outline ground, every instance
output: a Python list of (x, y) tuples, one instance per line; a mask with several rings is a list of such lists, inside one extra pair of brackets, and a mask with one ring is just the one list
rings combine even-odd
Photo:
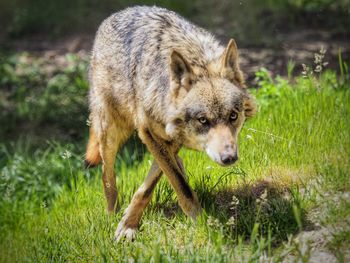
[[(241, 65), (249, 84), (254, 87), (255, 72), (262, 67), (266, 68), (274, 75), (287, 75), (287, 66), (289, 61), (293, 61), (296, 66), (295, 74), (299, 74), (302, 70), (301, 63), (313, 64), (314, 54), (318, 52), (322, 47), (327, 50), (327, 56), (328, 68), (338, 70), (338, 55), (341, 50), (344, 61), (350, 60), (350, 46), (348, 45), (350, 38), (345, 36), (335, 36), (330, 31), (310, 29), (301, 29), (295, 31), (276, 33), (276, 42), (271, 46), (258, 45), (250, 47), (237, 43), (240, 50), (241, 58)], [(27, 51), (39, 57), (53, 58), (57, 58), (58, 62), (63, 60), (60, 57), (68, 53), (77, 53), (83, 56), (88, 56), (92, 46), (93, 40), (93, 34), (75, 34), (57, 39), (47, 39), (47, 37), (39, 36), (8, 42), (5, 46), (16, 52)]]

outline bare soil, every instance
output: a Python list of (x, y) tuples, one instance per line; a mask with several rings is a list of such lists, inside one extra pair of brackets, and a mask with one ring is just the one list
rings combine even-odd
[[(274, 47), (259, 47), (249, 48), (239, 45), (241, 57), (241, 66), (246, 76), (249, 85), (254, 85), (255, 72), (264, 67), (270, 71), (272, 76), (279, 75), (287, 75), (287, 64), (290, 60), (294, 61), (296, 66), (294, 74), (299, 75), (302, 69), (301, 64), (304, 63), (309, 65), (313, 64), (314, 56), (323, 46), (327, 51), (325, 61), (329, 62), (327, 67), (337, 70), (339, 69), (338, 62), (338, 55), (340, 50), (344, 61), (350, 61), (350, 36), (333, 36), (331, 32), (310, 30), (306, 29), (287, 33), (277, 34)], [(2, 41), (1, 47), (12, 52), (28, 51), (36, 55), (60, 60), (59, 57), (68, 53), (78, 53), (84, 55), (88, 55), (91, 49), (93, 42), (93, 34), (77, 34), (64, 37), (60, 39), (50, 40), (42, 36), (37, 36), (21, 39), (9, 41)]]

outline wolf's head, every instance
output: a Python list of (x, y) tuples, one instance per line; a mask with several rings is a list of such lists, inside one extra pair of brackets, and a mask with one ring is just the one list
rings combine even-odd
[(210, 158), (221, 165), (230, 165), (238, 160), (238, 134), (246, 118), (253, 116), (255, 112), (255, 106), (254, 99), (250, 96), (245, 88), (243, 77), (238, 64), (238, 52), (234, 40), (230, 40), (229, 44), (220, 57), (210, 62), (205, 68), (199, 67), (194, 63), (189, 63), (179, 52), (175, 51), (171, 54), (170, 61), (171, 83), (171, 95), (172, 102), (170, 106), (172, 110), (166, 128), (166, 132), (171, 138), (180, 138), (185, 146), (193, 149), (206, 151)]

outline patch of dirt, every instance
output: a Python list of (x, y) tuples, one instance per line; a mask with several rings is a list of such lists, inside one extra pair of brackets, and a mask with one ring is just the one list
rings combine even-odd
[[(331, 223), (327, 222), (325, 218), (330, 207), (334, 207), (340, 202), (348, 202), (350, 194), (349, 192), (339, 192), (335, 193), (326, 193), (322, 196), (317, 197), (320, 205), (314, 209), (309, 213), (308, 218), (313, 225), (313, 229), (309, 231), (306, 230), (301, 232), (291, 240), (291, 244), (287, 244), (286, 248), (291, 247), (296, 248), (291, 251), (286, 253), (283, 262), (305, 262), (302, 260), (307, 260), (307, 262), (316, 263), (331, 263), (339, 262), (339, 258), (335, 255), (335, 251), (330, 250), (329, 245), (332, 241), (335, 235), (350, 230), (349, 218), (338, 218)], [(338, 248), (336, 252), (342, 255), (344, 262), (350, 262), (350, 250), (345, 244), (345, 248)]]
[[(296, 66), (294, 73), (298, 75), (302, 70), (301, 63), (312, 65), (314, 60), (314, 56), (323, 46), (327, 51), (325, 61), (329, 62), (327, 67), (337, 70), (339, 69), (338, 62), (338, 51), (342, 50), (342, 56), (344, 61), (350, 61), (350, 37), (335, 37), (329, 32), (325, 31), (305, 30), (294, 32), (276, 35), (276, 46), (272, 47), (246, 48), (238, 44), (241, 56), (241, 66), (246, 76), (249, 85), (254, 85), (255, 72), (264, 67), (270, 71), (272, 75), (287, 75), (287, 65), (288, 61), (293, 60)], [(68, 53), (78, 53), (89, 54), (93, 43), (93, 34), (80, 34), (68, 36), (57, 40), (51, 40), (47, 39), (43, 36), (31, 37), (14, 41), (10, 41), (0, 44), (0, 48), (10, 50), (15, 52), (26, 51), (36, 54), (38, 56), (51, 57), (58, 57)]]
[(74, 34), (58, 39), (51, 39), (44, 36), (37, 35), (19, 39), (13, 40), (3, 40), (0, 46), (2, 49), (9, 50), (13, 52), (20, 52), (25, 51), (33, 53), (39, 56), (48, 53), (56, 55), (63, 55), (67, 53), (76, 53), (82, 50), (85, 51), (90, 51), (92, 47), (93, 43), (94, 35), (90, 34)]
[(327, 243), (331, 241), (331, 234), (328, 228), (320, 228), (313, 231), (304, 231), (297, 235), (294, 239), (295, 244), (298, 248), (297, 250), (299, 255), (289, 254), (282, 262), (297, 262), (302, 259), (299, 257), (304, 257), (308, 262), (329, 263), (334, 263), (338, 262), (337, 258), (326, 248)]

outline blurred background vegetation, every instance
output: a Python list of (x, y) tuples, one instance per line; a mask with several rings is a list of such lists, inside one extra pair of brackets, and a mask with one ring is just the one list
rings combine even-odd
[(238, 41), (246, 46), (254, 46), (264, 44), (273, 44), (276, 40), (275, 36), (278, 31), (286, 31), (297, 28), (331, 29), (333, 34), (346, 35), (350, 33), (350, 0), (268, 0), (264, 1), (256, 0), (243, 0), (239, 1), (221, 0), (195, 0), (191, 1), (185, 0), (172, 1), (168, 0), (106, 0), (102, 1), (96, 0), (63, 0), (59, 1), (53, 0), (1, 0), (0, 5), (0, 19), (3, 37), (20, 38), (35, 34), (44, 34), (51, 37), (57, 37), (75, 32), (94, 32), (101, 21), (110, 14), (125, 7), (135, 5), (157, 5), (171, 9), (196, 22), (202, 26), (211, 29), (219, 35), (227, 37), (233, 34)]

